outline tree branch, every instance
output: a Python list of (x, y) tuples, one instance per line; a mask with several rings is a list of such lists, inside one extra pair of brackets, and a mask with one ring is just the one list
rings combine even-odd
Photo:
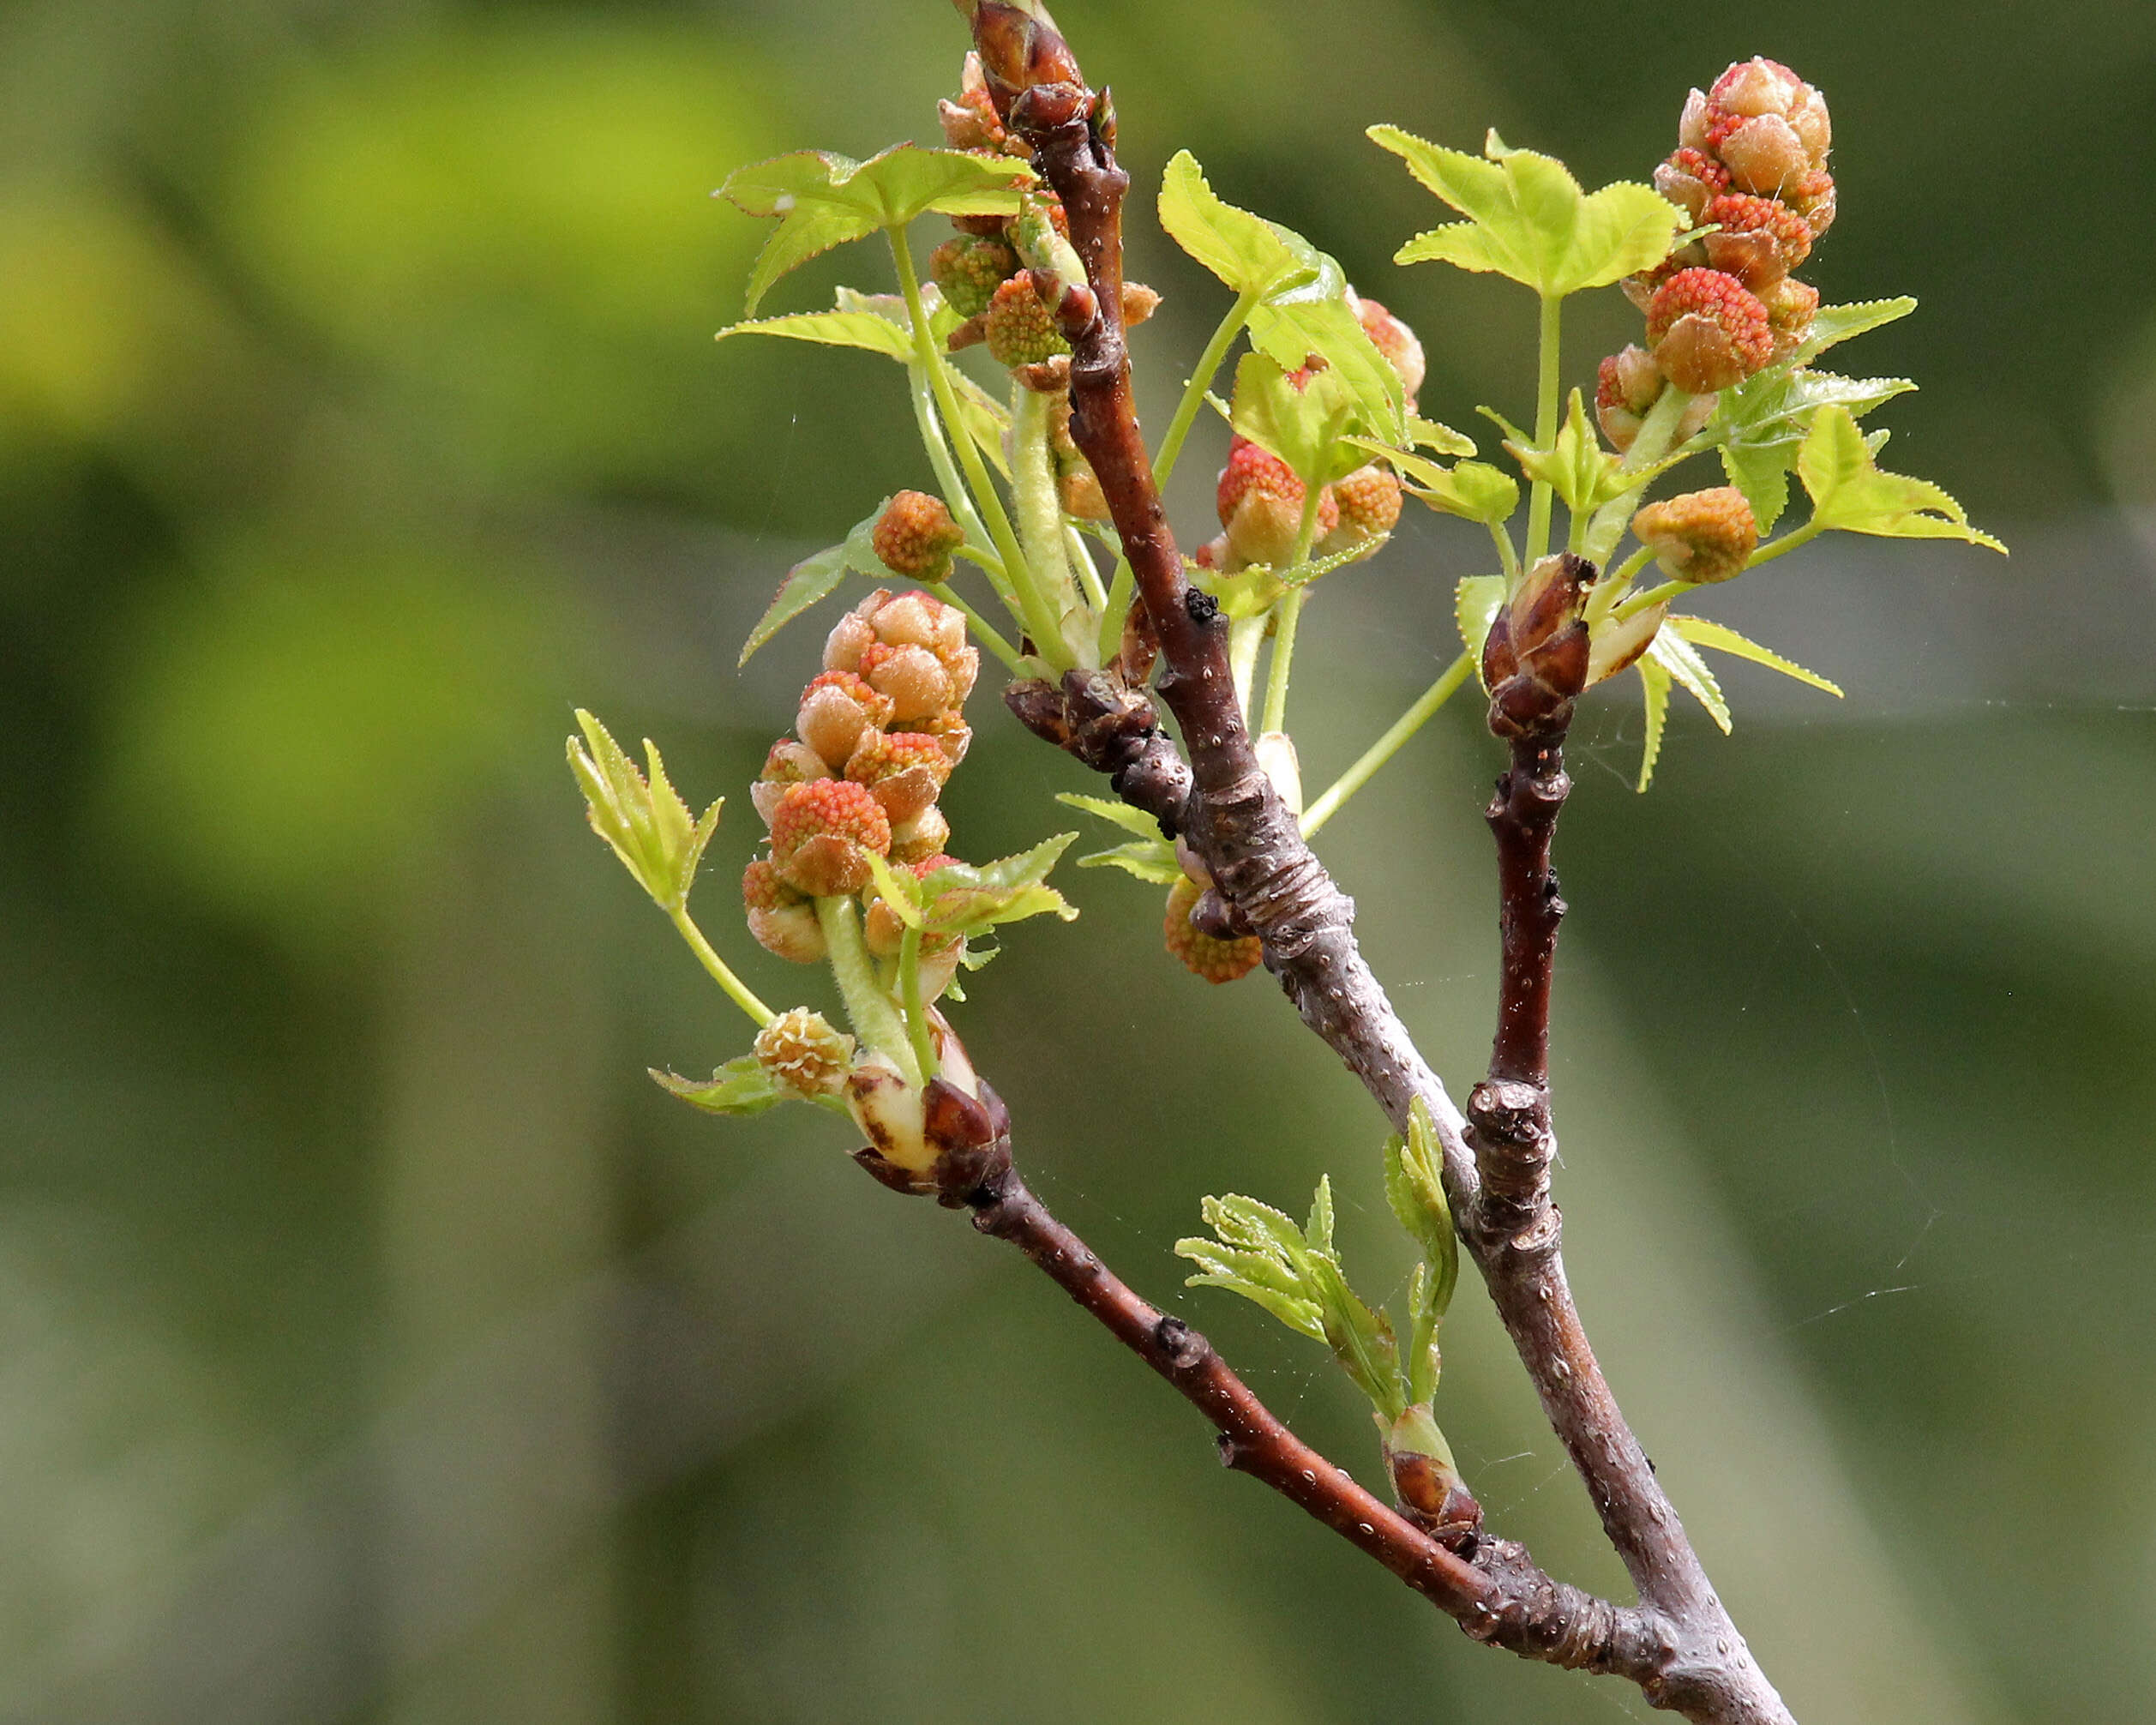
[(1217, 606), (1186, 580), (1136, 418), (1121, 314), (1121, 203), (1129, 182), (1114, 161), (1112, 109), (1085, 86), (1068, 48), (1037, 10), (998, 0), (976, 0), (974, 26), (997, 105), (1064, 204), (1086, 283), (1046, 284), (1072, 354), (1072, 435), (1096, 472), (1134, 574), (1144, 621), (1162, 665), (1156, 686), (1182, 730), (1188, 765), (1159, 734), (1147, 700), (1111, 672), (1014, 688), (1010, 704), (1028, 725), (1110, 775), (1119, 793), (1193, 844), (1239, 921), (1261, 937), (1266, 962), (1307, 1025), (1328, 1043), (1402, 1130), (1419, 1095), (1439, 1128), (1449, 1198), (1500, 1316), (1645, 1605), (1668, 1612), (1681, 1641), (1672, 1663), (1641, 1685), (1654, 1704), (1728, 1725), (1793, 1725), (1715, 1595), (1588, 1346), (1558, 1258), (1559, 1217), (1547, 1194), (1554, 1144), (1547, 1103), (1546, 1054), (1550, 978), (1561, 905), (1547, 862), (1565, 789), (1557, 737), (1513, 766), (1492, 808), (1504, 883), (1504, 983), (1491, 1076), (1474, 1091), (1468, 1131), (1360, 955), (1353, 935), (1353, 906), (1318, 861), (1258, 763), (1237, 700)]

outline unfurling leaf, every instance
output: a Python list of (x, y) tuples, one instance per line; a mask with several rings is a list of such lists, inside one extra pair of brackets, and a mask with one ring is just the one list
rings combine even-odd
[(978, 867), (952, 863), (936, 869), (920, 880), (916, 889), (923, 929), (933, 935), (978, 935), (996, 926), (1048, 913), (1070, 922), (1079, 913), (1055, 891), (1043, 884), (1048, 873), (1078, 835), (1069, 832), (1056, 835), (1026, 851)]
[(568, 738), (567, 757), (586, 799), (591, 824), (656, 903), (670, 912), (684, 906), (701, 856), (718, 825), (724, 798), (695, 817), (669, 781), (657, 745), (645, 740), (648, 776), (628, 757), (604, 727), (589, 712), (579, 708), (575, 713), (584, 739)]
[(1727, 703), (1713, 673), (1696, 648), (1667, 628), (1658, 633), (1648, 647), (1645, 662), (1653, 661), (1698, 700), (1725, 734), (1731, 732), (1732, 722)]
[(716, 1070), (709, 1080), (695, 1080), (652, 1068), (650, 1074), (660, 1086), (703, 1111), (723, 1115), (746, 1116), (763, 1113), (785, 1098), (776, 1088), (771, 1077), (754, 1055), (740, 1056)]
[(1753, 641), (1725, 625), (1701, 617), (1681, 616), (1671, 617), (1668, 627), (1694, 646), (1710, 647), (1757, 664), (1841, 699), (1844, 692), (1835, 683)]
[(888, 568), (875, 553), (872, 538), (888, 498), (872, 514), (854, 526), (844, 541), (803, 560), (790, 569), (769, 606), (744, 645), (738, 663), (742, 664), (788, 623), (833, 592), (849, 572), (859, 572), (873, 581), (902, 584), (904, 579)]
[(1172, 886), (1183, 878), (1185, 873), (1170, 844), (1158, 838), (1138, 840), (1079, 857), (1076, 865), (1082, 869), (1114, 867), (1153, 885)]
[(933, 211), (952, 215), (1012, 215), (1018, 210), (1017, 188), (1035, 179), (1032, 169), (1017, 159), (901, 145), (862, 162), (827, 152), (796, 152), (735, 171), (718, 192), (747, 213), (781, 219), (754, 267), (746, 298), (751, 313), (778, 278), (826, 250), (883, 230), (901, 228), (916, 217)]
[(1363, 465), (1367, 457), (1355, 440), (1384, 433), (1384, 426), (1371, 424), (1351, 383), (1329, 367), (1309, 375), (1299, 386), (1271, 356), (1255, 352), (1244, 354), (1237, 366), (1230, 417), (1234, 431), (1282, 459), (1306, 485), (1329, 484)]
[(1804, 364), (1831, 347), (1913, 313), (1919, 302), (1913, 297), (1904, 297), (1819, 308), (1812, 318), (1797, 356), (1797, 364)]
[(1669, 673), (1650, 655), (1639, 661), (1637, 666), (1643, 686), (1645, 725), (1642, 766), (1635, 790), (1643, 794), (1649, 789), (1662, 744), (1667, 720), (1671, 678)]
[(1262, 304), (1252, 310), (1248, 328), (1252, 346), (1290, 372), (1300, 370), (1313, 356), (1345, 385), (1360, 423), (1387, 442), (1403, 438), (1403, 391), (1400, 374), (1378, 350), (1344, 298)]
[(1820, 411), (1804, 443), (1796, 466), (1813, 502), (1813, 521), (1826, 527), (1880, 536), (1961, 539), (2004, 553), (2003, 544), (1971, 526), (1963, 508), (1944, 490), (1927, 481), (1882, 471), (1875, 464), (1873, 451), (1847, 407), (1835, 404)]
[(1511, 149), (1491, 132), (1483, 159), (1429, 142), (1392, 126), (1370, 128), (1371, 139), (1403, 159), (1416, 180), (1469, 219), (1419, 235), (1398, 250), (1395, 261), (1442, 261), (1470, 271), (1498, 273), (1552, 298), (1608, 284), (1658, 264), (1667, 255), (1682, 219), (1678, 208), (1649, 185), (1619, 182), (1587, 195), (1559, 161), (1532, 151)]
[(1182, 249), (1235, 292), (1258, 298), (1308, 282), (1318, 273), (1309, 247), (1292, 245), (1286, 231), (1253, 213), (1225, 202), (1213, 191), (1197, 160), (1186, 150), (1179, 152), (1167, 165), (1158, 200), (1158, 213), (1162, 228)]
[(1458, 1242), (1443, 1187), (1441, 1145), (1426, 1103), (1419, 1096), (1411, 1105), (1408, 1133), (1389, 1141), (1385, 1148), (1385, 1187), (1388, 1201), (1396, 1218), (1421, 1248), (1434, 1278), (1426, 1293), (1426, 1307), (1440, 1319), (1448, 1309), (1458, 1275)]

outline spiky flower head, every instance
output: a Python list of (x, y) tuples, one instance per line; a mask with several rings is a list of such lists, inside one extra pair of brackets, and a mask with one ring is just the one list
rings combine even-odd
[(964, 533), (943, 499), (917, 490), (902, 490), (890, 498), (872, 531), (872, 547), (881, 562), (893, 572), (910, 578), (936, 583), (947, 580), (952, 573), (952, 555), (964, 542)]
[(1655, 289), (1649, 310), (1647, 335), (1656, 362), (1671, 382), (1693, 395), (1709, 394), (1730, 387), (1763, 368), (1772, 359), (1773, 340), (1765, 306), (1736, 279), (1715, 269), (1694, 267), (1679, 271)]
[[(1216, 502), (1232, 557), (1241, 562), (1282, 567), (1292, 558), (1299, 534), (1306, 493), (1304, 483), (1282, 460), (1260, 446), (1237, 436), (1219, 480)], [(1331, 533), (1339, 523), (1338, 506), (1328, 488), (1319, 497), (1313, 532), (1313, 542)]]
[(864, 850), (881, 856), (889, 851), (892, 836), (890, 820), (880, 803), (866, 786), (844, 779), (826, 779), (789, 787), (773, 816), (771, 835), (772, 858), (784, 881), (810, 898), (857, 893), (872, 878)]
[(1200, 932), (1191, 922), (1191, 914), (1204, 891), (1186, 875), (1170, 887), (1162, 923), (1166, 949), (1190, 971), (1210, 983), (1219, 984), (1240, 979), (1263, 960), (1262, 943), (1255, 935), (1223, 939)]
[(754, 1043), (754, 1057), (781, 1094), (804, 1101), (838, 1094), (855, 1061), (855, 1038), (834, 1028), (821, 1015), (806, 1008), (796, 1008), (778, 1015), (760, 1030)]
[(894, 824), (910, 820), (935, 802), (953, 766), (937, 736), (917, 732), (871, 730), (865, 733), (846, 764), (845, 778), (868, 787)]
[(1000, 237), (961, 234), (939, 245), (930, 255), (929, 270), (946, 304), (964, 319), (985, 312), (997, 288), (1015, 273), (1019, 265), (1017, 253)]
[(1000, 364), (1012, 368), (1039, 364), (1072, 351), (1057, 327), (1050, 310), (1035, 287), (1031, 271), (1021, 271), (998, 286), (982, 316), (983, 334), (991, 356)]
[(1702, 584), (1726, 581), (1742, 571), (1757, 546), (1759, 535), (1754, 513), (1741, 490), (1725, 486), (1699, 490), (1647, 505), (1637, 513), (1631, 526), (1636, 537), (1655, 552), (1661, 568), (1679, 580)]

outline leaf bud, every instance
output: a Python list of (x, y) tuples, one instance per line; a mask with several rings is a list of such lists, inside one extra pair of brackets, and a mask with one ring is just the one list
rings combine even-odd
[(1727, 580), (1743, 571), (1758, 544), (1758, 529), (1751, 507), (1740, 489), (1722, 485), (1650, 503), (1635, 514), (1631, 527), (1641, 543), (1654, 550), (1661, 568), (1677, 579), (1701, 585)]
[(808, 1101), (838, 1094), (854, 1061), (855, 1038), (834, 1028), (820, 1014), (803, 1007), (780, 1013), (760, 1031), (753, 1045), (756, 1060), (778, 1091), (790, 1097)]
[(1561, 732), (1570, 722), (1572, 701), (1586, 686), (1589, 652), (1588, 629), (1581, 617), (1586, 595), (1596, 574), (1595, 565), (1568, 552), (1540, 559), (1525, 573), (1507, 603), (1499, 609), (1483, 644), (1482, 679), (1491, 691), (1490, 727), (1498, 736), (1510, 738)]

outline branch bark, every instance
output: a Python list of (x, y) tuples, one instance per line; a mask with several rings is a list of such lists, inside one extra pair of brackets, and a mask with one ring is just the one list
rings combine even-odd
[(1574, 1306), (1559, 1255), (1560, 1217), (1547, 1193), (1554, 1145), (1547, 1092), (1548, 1009), (1558, 925), (1564, 910), (1548, 862), (1564, 792), (1560, 729), (1516, 751), (1491, 814), (1500, 846), (1504, 983), (1492, 1067), (1463, 1119), (1417, 1049), (1354, 941), (1352, 903), (1330, 880), (1259, 765), (1237, 699), (1217, 607), (1185, 579), (1137, 419), (1123, 328), (1120, 212), (1128, 177), (1114, 162), (1112, 111), (1083, 83), (1074, 58), (1042, 16), (1003, 0), (976, 0), (974, 26), (999, 106), (1064, 206), (1086, 282), (1061, 284), (1055, 312), (1072, 349), (1072, 435), (1099, 479), (1161, 658), (1156, 687), (1182, 730), (1187, 765), (1161, 735), (1146, 698), (1110, 673), (1071, 673), (1059, 689), (1036, 683), (1012, 690), (1012, 706), (1030, 727), (1109, 775), (1119, 793), (1193, 844), (1222, 897), (1263, 943), (1265, 961), (1302, 1018), (1360, 1079), (1399, 1130), (1419, 1095), (1440, 1131), (1448, 1193), (1468, 1247), (1545, 1408), (1640, 1594), (1643, 1607), (1674, 1636), (1652, 1674), (1635, 1678), (1653, 1704), (1713, 1725), (1794, 1725), (1721, 1605), (1600, 1369)]

